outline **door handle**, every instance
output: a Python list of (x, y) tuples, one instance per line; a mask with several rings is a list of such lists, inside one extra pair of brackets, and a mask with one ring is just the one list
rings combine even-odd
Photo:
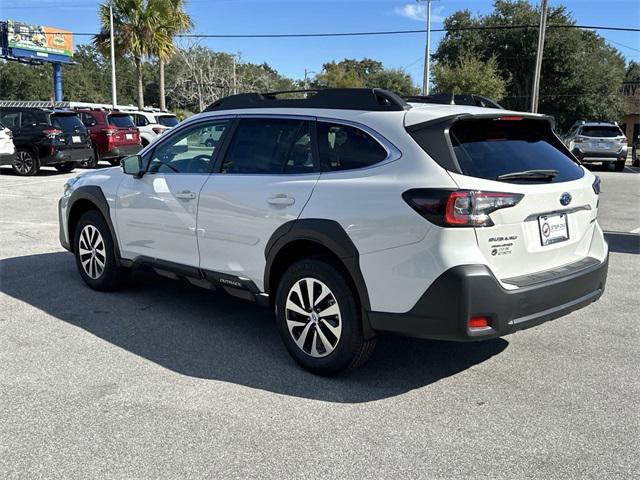
[(278, 194), (272, 197), (271, 197), (267, 200), (269, 204), (274, 205), (285, 206), (289, 206), (294, 204), (296, 200), (292, 197), (290, 197), (285, 194)]
[(179, 192), (175, 193), (175, 197), (181, 199), (195, 199), (197, 195), (195, 194), (197, 193), (190, 191), (186, 190)]

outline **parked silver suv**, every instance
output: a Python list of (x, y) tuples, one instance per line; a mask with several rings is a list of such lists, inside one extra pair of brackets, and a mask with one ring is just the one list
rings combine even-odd
[(564, 143), (583, 164), (592, 163), (601, 163), (605, 165), (613, 163), (616, 171), (622, 171), (625, 165), (627, 154), (627, 139), (622, 131), (617, 124), (601, 122), (589, 122), (581, 121), (575, 123), (564, 138)]

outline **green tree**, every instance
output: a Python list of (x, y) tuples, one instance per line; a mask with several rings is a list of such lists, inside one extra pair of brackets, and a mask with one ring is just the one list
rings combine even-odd
[(434, 66), (433, 71), (435, 90), (439, 92), (464, 93), (473, 93), (485, 96), (497, 101), (502, 100), (505, 95), (508, 82), (499, 74), (496, 58), (492, 57), (486, 62), (470, 54), (466, 54), (453, 63), (439, 62)]
[(158, 60), (159, 72), (159, 80), (158, 91), (160, 109), (166, 110), (165, 97), (165, 65), (168, 59), (175, 54), (176, 48), (173, 42), (173, 38), (178, 34), (189, 31), (193, 25), (191, 18), (184, 10), (185, 4), (185, 0), (163, 0), (161, 3), (162, 12), (160, 16), (160, 29), (164, 30), (169, 40), (168, 42), (160, 42), (152, 45), (151, 50), (154, 55)]
[[(548, 9), (548, 25), (561, 25), (569, 28), (547, 28), (542, 67), (539, 111), (555, 116), (559, 126), (565, 128), (578, 118), (615, 120), (622, 109), (618, 92), (624, 73), (624, 60), (618, 51), (606, 44), (603, 38), (591, 31), (573, 28), (575, 21), (564, 6), (555, 6)], [(474, 16), (467, 10), (458, 11), (445, 20), (446, 33), (435, 54), (435, 60), (452, 66), (466, 55), (471, 54), (486, 62), (495, 56), (498, 73), (508, 83), (503, 103), (506, 107), (519, 110), (529, 110), (530, 106), (537, 41), (537, 28), (494, 29), (482, 30), (459, 30), (463, 27), (493, 27), (507, 25), (538, 25), (540, 15), (539, 8), (524, 0), (496, 0), (491, 14)]]
[(373, 88), (383, 88), (394, 92), (400, 95), (411, 95), (416, 94), (418, 90), (413, 84), (409, 75), (401, 69), (385, 69), (382, 62), (366, 58), (362, 60), (346, 59), (339, 62), (324, 63), (322, 72), (316, 75), (313, 83), (314, 87), (356, 88), (360, 87)]
[[(167, 30), (162, 28), (164, 16), (167, 10), (165, 0), (113, 0), (113, 18), (115, 51), (118, 58), (128, 58), (135, 64), (137, 79), (137, 103), (139, 108), (144, 108), (143, 62), (145, 58), (159, 51), (163, 45), (171, 44), (172, 40)], [(110, 21), (109, 2), (105, 2), (99, 6), (99, 14), (101, 26), (101, 32), (94, 37), (94, 44), (107, 56), (110, 46)]]

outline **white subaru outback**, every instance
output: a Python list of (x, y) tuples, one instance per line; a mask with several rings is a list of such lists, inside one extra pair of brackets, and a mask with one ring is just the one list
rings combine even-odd
[[(393, 93), (377, 89), (326, 89), (299, 98), (274, 94), (242, 94), (221, 99), (115, 168), (89, 172), (68, 181), (59, 204), (61, 244), (74, 254), (80, 274), (89, 287), (99, 290), (118, 289), (134, 266), (145, 265), (162, 274), (274, 307), (278, 329), (290, 354), (304, 367), (316, 373), (330, 374), (362, 364), (372, 352), (377, 332), (393, 332), (418, 337), (458, 341), (491, 339), (553, 319), (596, 301), (604, 291), (609, 251), (597, 221), (599, 179), (583, 168), (552, 131), (551, 119), (546, 116), (467, 106), (408, 104)], [(215, 142), (201, 143), (202, 133), (223, 130)]]

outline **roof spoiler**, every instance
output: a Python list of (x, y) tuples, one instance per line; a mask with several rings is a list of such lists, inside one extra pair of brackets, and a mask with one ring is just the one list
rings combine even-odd
[(472, 94), (435, 93), (437, 94), (425, 96), (415, 96), (403, 97), (407, 102), (435, 104), (462, 105), (475, 106), (487, 108), (505, 109), (495, 101), (483, 96)]

